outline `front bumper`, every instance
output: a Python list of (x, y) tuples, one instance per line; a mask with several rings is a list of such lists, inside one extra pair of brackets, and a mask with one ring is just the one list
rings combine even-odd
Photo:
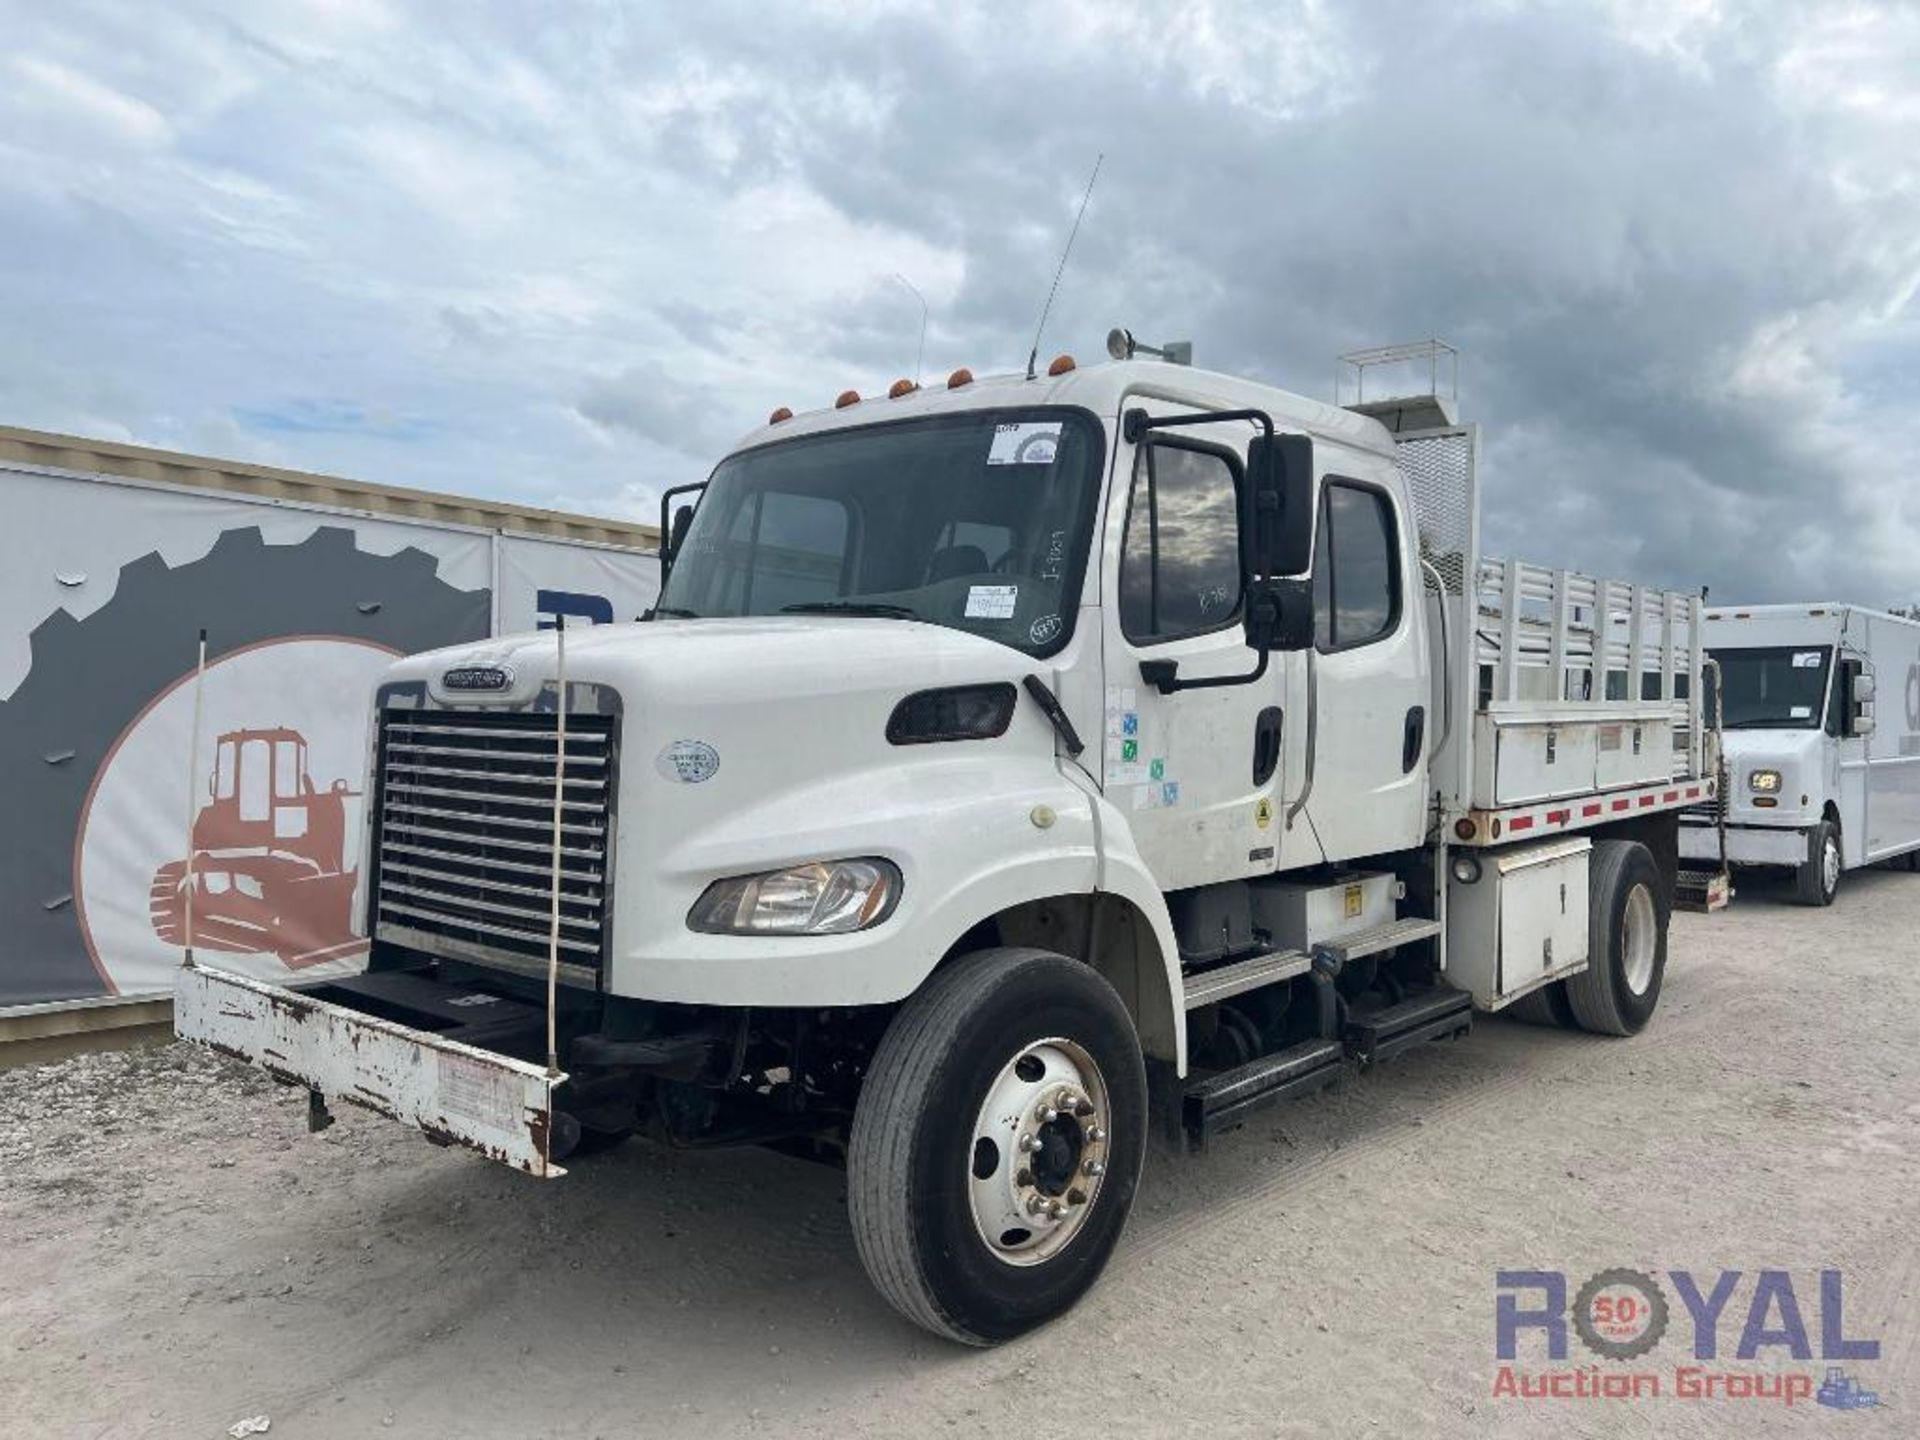
[[(1797, 866), (1808, 860), (1807, 831), (1803, 828), (1770, 828), (1729, 825), (1727, 829), (1727, 859), (1731, 864)], [(1679, 834), (1679, 851), (1682, 861), (1703, 861), (1718, 864), (1720, 842), (1713, 826), (1682, 824)]]
[(541, 1067), (241, 976), (197, 966), (180, 970), (175, 991), (175, 1033), (334, 1100), (346, 1101), (418, 1129), (437, 1141), (465, 1146), (534, 1176), (555, 1179), (566, 1172), (549, 1159), (556, 1090), (568, 1078)]

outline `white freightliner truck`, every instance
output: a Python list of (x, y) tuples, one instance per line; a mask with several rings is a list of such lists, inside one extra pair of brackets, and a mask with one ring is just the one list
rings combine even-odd
[(1155, 1121), (1200, 1142), (1252, 1112), (1506, 1008), (1618, 1036), (1646, 1026), (1660, 995), (1681, 808), (1712, 796), (1718, 756), (1702, 722), (1698, 598), (1480, 555), (1475, 434), (1434, 397), (1341, 409), (1222, 374), (1131, 359), (1079, 370), (1063, 357), (1043, 376), (952, 380), (771, 422), (742, 441), (673, 520), (666, 586), (647, 622), (479, 643), (399, 661), (379, 690), (372, 723), (366, 973), (299, 990), (183, 966), (178, 1031), (308, 1088), (313, 1125), (345, 1099), (540, 1175), (637, 1129), (674, 1145), (763, 1144), (845, 1163), (857, 1248), (876, 1286), (906, 1317), (955, 1340), (992, 1344), (1060, 1314), (1095, 1281), (1122, 1231)]
[(1840, 603), (1713, 608), (1704, 615), (1704, 644), (1716, 665), (1707, 672), (1710, 687), (1717, 669), (1727, 777), (1724, 792), (1714, 803), (1682, 812), (1682, 860), (1717, 862), (1723, 845), (1731, 866), (1788, 868), (1793, 872), (1796, 898), (1809, 905), (1831, 905), (1844, 871), (1885, 861), (1920, 862), (1920, 621)]

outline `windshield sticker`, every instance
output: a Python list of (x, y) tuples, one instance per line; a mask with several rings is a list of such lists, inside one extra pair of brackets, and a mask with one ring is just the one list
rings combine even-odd
[(1045, 422), (1011, 422), (996, 425), (987, 460), (988, 466), (1011, 465), (1050, 465), (1054, 462), (1063, 428), (1063, 421)]
[(1066, 532), (1062, 530), (1054, 530), (1050, 536), (1046, 558), (1039, 574), (1042, 580), (1057, 581), (1062, 580), (1066, 541)]
[(1060, 634), (1063, 625), (1062, 618), (1057, 614), (1050, 614), (1038, 618), (1032, 622), (1029, 632), (1030, 642), (1036, 645), (1047, 645)]
[(1816, 651), (1793, 652), (1791, 663), (1793, 668), (1818, 668), (1821, 662), (1821, 653)]
[(1003, 620), (1013, 618), (1018, 587), (1014, 585), (976, 586), (969, 587), (963, 618)]
[(1810, 719), (1812, 715), (1812, 707), (1807, 705), (1795, 705), (1790, 707), (1790, 713), (1789, 718), (1796, 719)]

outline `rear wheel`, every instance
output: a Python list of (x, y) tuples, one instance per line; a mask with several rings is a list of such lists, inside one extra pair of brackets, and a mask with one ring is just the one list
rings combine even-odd
[(1665, 887), (1649, 849), (1637, 842), (1605, 839), (1593, 844), (1589, 867), (1589, 967), (1565, 981), (1567, 1002), (1578, 1025), (1589, 1032), (1617, 1035), (1637, 1034), (1653, 1015), (1664, 976), (1669, 911)]
[(997, 1343), (1028, 1331), (1070, 1308), (1100, 1275), (1125, 1225), (1145, 1153), (1147, 1096), (1143, 1061), (1129, 1016), (1113, 988), (1089, 967), (1056, 953), (996, 948), (953, 961), (900, 1009), (882, 1040), (863, 1085), (849, 1147), (849, 1210), (862, 1261), (878, 1290), (901, 1314), (935, 1333), (976, 1346)]
[(1808, 856), (1797, 869), (1795, 875), (1795, 898), (1798, 903), (1820, 907), (1831, 905), (1836, 895), (1841, 876), (1843, 859), (1840, 832), (1831, 821), (1821, 820), (1808, 834)]

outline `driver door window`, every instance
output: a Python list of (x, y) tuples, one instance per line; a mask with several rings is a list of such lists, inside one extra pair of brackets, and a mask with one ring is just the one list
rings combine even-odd
[(1137, 454), (1119, 574), (1121, 632), (1136, 645), (1155, 644), (1221, 629), (1238, 617), (1241, 600), (1237, 475), (1223, 452), (1157, 441), (1141, 446)]

